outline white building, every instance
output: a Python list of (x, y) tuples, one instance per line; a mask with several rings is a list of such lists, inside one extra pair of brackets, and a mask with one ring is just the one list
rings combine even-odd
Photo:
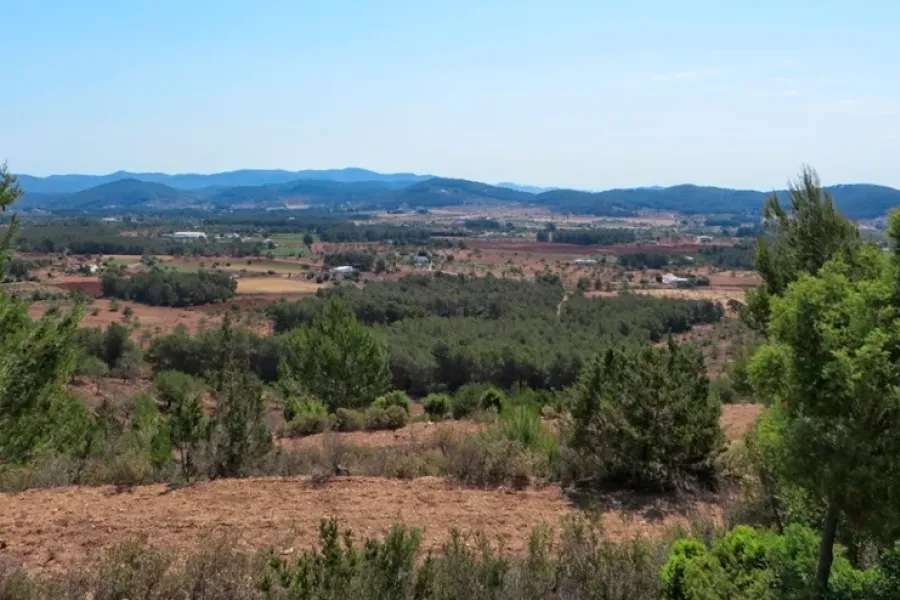
[(417, 266), (425, 266), (430, 264), (430, 259), (425, 256), (420, 256), (418, 255), (413, 257), (413, 263)]
[(689, 283), (689, 280), (685, 278), (679, 277), (670, 273), (662, 275), (661, 279), (662, 283), (675, 287)]
[(195, 239), (207, 239), (206, 234), (202, 232), (185, 231), (181, 232), (176, 232), (166, 236), (175, 239), (182, 239), (186, 240)]
[(594, 259), (575, 259), (574, 264), (582, 266), (594, 266), (598, 264), (598, 261)]
[(347, 274), (355, 272), (355, 268), (351, 266), (339, 266), (331, 269), (331, 273), (336, 274)]

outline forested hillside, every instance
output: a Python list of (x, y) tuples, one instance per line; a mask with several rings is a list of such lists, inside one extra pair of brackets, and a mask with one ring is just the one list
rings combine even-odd
[[(383, 209), (478, 205), (517, 204), (549, 208), (560, 213), (576, 213), (603, 216), (628, 216), (643, 208), (690, 214), (716, 213), (757, 215), (769, 192), (685, 185), (662, 188), (615, 189), (595, 193), (562, 189), (534, 193), (462, 179), (432, 178), (410, 175), (382, 175), (361, 170), (299, 172), (300, 176), (287, 172), (273, 172), (267, 175), (240, 171), (219, 176), (164, 175), (133, 178), (124, 173), (105, 176), (101, 185), (72, 192), (62, 190), (78, 188), (93, 179), (83, 176), (65, 176), (43, 179), (30, 178), (21, 207), (89, 211), (124, 209), (142, 212), (195, 208), (279, 207), (289, 204), (307, 204), (334, 208)], [(852, 219), (883, 217), (891, 207), (900, 205), (900, 191), (884, 186), (857, 184), (829, 187), (837, 206)], [(788, 192), (778, 191), (783, 202)], [(201, 181), (216, 182), (200, 187)]]

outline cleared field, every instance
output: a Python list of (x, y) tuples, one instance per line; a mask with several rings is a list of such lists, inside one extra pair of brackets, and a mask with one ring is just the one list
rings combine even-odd
[[(746, 289), (738, 287), (733, 287), (723, 288), (692, 288), (688, 289), (670, 288), (652, 288), (646, 289), (632, 288), (630, 292), (658, 297), (664, 297), (689, 300), (709, 300), (725, 304), (730, 300), (744, 301)], [(618, 292), (602, 292), (592, 291), (584, 294), (589, 297), (614, 295)]]
[(290, 279), (278, 277), (273, 277), (269, 278), (244, 278), (238, 280), (237, 294), (313, 294), (323, 286), (312, 281), (297, 279)]
[[(155, 334), (172, 332), (178, 325), (184, 325), (191, 334), (195, 333), (202, 323), (206, 322), (213, 326), (218, 323), (217, 319), (198, 309), (149, 306), (122, 300), (118, 301), (119, 311), (110, 311), (110, 301), (105, 299), (97, 299), (90, 305), (86, 307), (80, 327), (96, 327), (105, 328), (112, 322), (125, 323), (123, 312), (127, 306), (133, 310), (133, 317), (139, 321), (140, 328), (133, 331), (132, 337), (138, 339), (145, 330)], [(48, 303), (44, 302), (32, 303), (29, 309), (29, 315), (33, 318), (39, 318), (47, 309)]]
[[(146, 486), (119, 493), (112, 487), (47, 489), (0, 495), (0, 531), (4, 537), (0, 556), (33, 570), (59, 570), (78, 565), (114, 543), (141, 537), (160, 547), (193, 549), (211, 535), (229, 535), (242, 548), (307, 548), (317, 541), (319, 519), (333, 516), (352, 529), (356, 539), (382, 534), (397, 522), (423, 529), (423, 546), (433, 550), (446, 541), (452, 528), (462, 532), (483, 531), (495, 539), (502, 539), (509, 551), (522, 552), (534, 526), (544, 523), (558, 528), (560, 518), (577, 512), (558, 486), (523, 491), (463, 489), (438, 478), (424, 478), (408, 481), (373, 478), (347, 477), (316, 485), (304, 478), (268, 478), (219, 480), (172, 491), (163, 485)], [(654, 500), (629, 508), (608, 498), (599, 510), (604, 535), (614, 540), (642, 535), (659, 535), (671, 526), (687, 524), (694, 515), (721, 521), (722, 509), (712, 502)]]

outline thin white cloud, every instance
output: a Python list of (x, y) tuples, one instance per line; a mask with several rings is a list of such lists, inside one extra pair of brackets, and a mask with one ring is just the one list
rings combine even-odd
[(687, 80), (693, 80), (710, 78), (720, 76), (728, 72), (728, 69), (722, 68), (713, 68), (709, 69), (700, 69), (652, 75), (651, 80), (660, 82), (664, 81)]

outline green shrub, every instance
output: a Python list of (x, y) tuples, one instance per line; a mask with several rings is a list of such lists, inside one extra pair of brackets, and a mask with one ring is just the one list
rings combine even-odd
[(385, 412), (387, 429), (396, 430), (406, 426), (409, 421), (409, 412), (401, 406), (394, 405), (388, 407)]
[(481, 397), (488, 387), (486, 384), (478, 383), (471, 383), (462, 386), (456, 392), (453, 397), (451, 408), (451, 412), (454, 419), (462, 419), (471, 416), (480, 406)]
[(505, 400), (505, 397), (502, 391), (494, 387), (488, 389), (481, 395), (479, 403), (482, 410), (494, 410), (499, 413)]
[(518, 442), (525, 449), (545, 455), (552, 460), (557, 458), (559, 454), (559, 448), (556, 438), (543, 426), (538, 412), (536, 408), (525, 406), (517, 406), (501, 414), (500, 421), (500, 428), (504, 435), (512, 441)]
[(444, 394), (433, 393), (428, 395), (423, 401), (423, 407), (425, 412), (432, 421), (439, 421), (444, 419), (451, 411), (451, 399), (448, 395)]
[(386, 409), (373, 406), (368, 409), (365, 414), (365, 429), (370, 431), (385, 430), (395, 430), (403, 427), (409, 422), (409, 415), (401, 406), (390, 406)]
[(408, 415), (411, 411), (412, 406), (409, 397), (403, 391), (395, 390), (383, 396), (378, 397), (372, 405), (378, 408), (387, 409), (392, 406), (399, 406), (405, 410)]
[(302, 412), (298, 414), (287, 424), (285, 432), (288, 436), (303, 436), (323, 433), (328, 430), (330, 422), (327, 414), (316, 412)]
[(517, 442), (508, 439), (495, 427), (470, 437), (451, 437), (443, 442), (443, 449), (447, 457), (446, 473), (464, 484), (481, 487), (492, 487), (502, 485), (509, 485), (518, 489), (526, 487), (533, 476), (543, 476), (547, 474), (546, 466), (529, 453)]
[(336, 411), (332, 420), (334, 431), (349, 432), (362, 430), (365, 425), (365, 415), (363, 412), (345, 408), (338, 408)]
[(723, 447), (723, 435), (719, 422), (721, 403), (711, 396), (702, 354), (695, 346), (677, 344), (671, 340), (663, 347), (644, 346), (636, 348), (614, 347), (600, 354), (586, 366), (573, 393), (573, 429), (571, 441), (574, 462), (573, 471), (580, 473), (578, 480), (617, 484), (642, 489), (666, 489), (687, 482), (709, 483), (715, 475), (713, 462)]
[[(811, 529), (798, 525), (789, 525), (783, 534), (741, 526), (735, 528), (723, 537), (715, 541), (710, 549), (700, 541), (687, 539), (676, 542), (662, 571), (662, 577), (666, 600), (685, 600), (713, 598), (736, 598), (806, 600), (813, 586), (818, 556), (819, 536)], [(853, 568), (839, 548), (832, 569), (828, 599), (860, 600), (878, 598), (886, 580), (884, 574), (875, 570), (860, 570)]]
[(316, 399), (305, 397), (291, 397), (286, 399), (283, 403), (282, 411), (285, 421), (292, 422), (298, 415), (305, 414), (313, 414), (322, 415), (327, 417), (328, 411), (324, 403)]

